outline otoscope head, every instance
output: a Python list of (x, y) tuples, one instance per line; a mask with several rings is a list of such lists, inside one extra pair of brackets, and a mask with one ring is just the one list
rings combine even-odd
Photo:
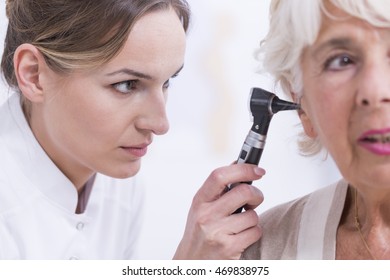
[(250, 105), (249, 103), (250, 110), (254, 118), (254, 122), (252, 130), (263, 135), (266, 135), (269, 125), (273, 115), (278, 112), (284, 110), (296, 110), (300, 108), (299, 104), (279, 99), (276, 95), (260, 88), (252, 88), (250, 98)]
[(296, 110), (300, 108), (299, 104), (279, 99), (276, 95), (263, 89), (259, 88), (252, 88), (250, 99), (250, 110), (253, 115), (262, 114), (269, 114), (273, 115), (273, 114), (283, 110)]

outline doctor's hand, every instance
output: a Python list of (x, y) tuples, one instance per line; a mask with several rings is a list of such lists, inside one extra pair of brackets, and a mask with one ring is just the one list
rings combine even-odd
[[(254, 165), (248, 164), (235, 164), (214, 170), (193, 198), (192, 204), (187, 218), (187, 222), (184, 234), (173, 259), (239, 259), (243, 251), (261, 237), (261, 230), (258, 224), (258, 215), (254, 210), (263, 200), (263, 196), (260, 190), (248, 184), (239, 184), (231, 190), (226, 193), (226, 186), (233, 183), (252, 181), (259, 179), (265, 174), (264, 170)], [(236, 214), (231, 214), (243, 205), (245, 205), (246, 211)]]

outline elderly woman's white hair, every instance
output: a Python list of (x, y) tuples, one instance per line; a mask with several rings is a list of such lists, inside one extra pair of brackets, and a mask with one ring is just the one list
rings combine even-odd
[[(258, 53), (258, 57), (262, 64), (262, 70), (271, 74), (274, 78), (277, 85), (278, 83), (287, 95), (293, 94), (295, 98), (299, 99), (302, 94), (302, 77), (300, 65), (300, 59), (304, 48), (314, 43), (318, 35), (321, 26), (322, 16), (328, 16), (337, 21), (337, 16), (332, 15), (327, 11), (325, 3), (329, 3), (351, 15), (366, 21), (375, 26), (380, 27), (390, 27), (390, 1), (386, 0), (272, 0), (270, 7), (270, 25), (268, 34), (262, 42)], [(322, 147), (318, 140), (305, 137), (299, 140), (299, 146), (303, 155), (312, 155), (318, 153)], [(284, 1), (283, 5), (279, 4)]]

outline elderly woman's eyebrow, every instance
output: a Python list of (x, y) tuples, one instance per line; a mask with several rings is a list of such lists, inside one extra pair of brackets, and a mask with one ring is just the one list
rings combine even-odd
[(341, 49), (350, 47), (353, 43), (351, 38), (343, 37), (339, 38), (335, 38), (325, 41), (324, 42), (319, 44), (319, 46), (315, 47), (315, 48), (312, 53), (314, 57), (316, 57), (320, 55), (323, 52), (329, 49), (339, 48)]

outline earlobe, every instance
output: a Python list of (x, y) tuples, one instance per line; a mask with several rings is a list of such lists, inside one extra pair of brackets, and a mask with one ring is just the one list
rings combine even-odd
[(19, 88), (25, 98), (34, 103), (40, 103), (44, 101), (44, 96), (42, 88), (40, 82), (40, 76), (43, 65), (45, 62), (43, 57), (39, 50), (34, 46), (30, 44), (21, 44), (16, 50), (14, 56), (14, 68)]
[(309, 117), (303, 109), (300, 109), (298, 113), (306, 135), (311, 138), (316, 138), (317, 136), (317, 132), (316, 132), (312, 123)]
[(291, 99), (292, 97), (293, 102), (300, 104), (301, 103), (300, 100), (301, 99), (298, 95), (297, 93), (290, 91)]
[(317, 133), (315, 130), (310, 118), (307, 114), (303, 108), (304, 107), (305, 107), (304, 101), (301, 93), (300, 95), (296, 93), (292, 92), (290, 92), (292, 98), (295, 103), (299, 103), (302, 107), (298, 110), (298, 114), (304, 129), (305, 134), (309, 137), (313, 139), (317, 137)]

